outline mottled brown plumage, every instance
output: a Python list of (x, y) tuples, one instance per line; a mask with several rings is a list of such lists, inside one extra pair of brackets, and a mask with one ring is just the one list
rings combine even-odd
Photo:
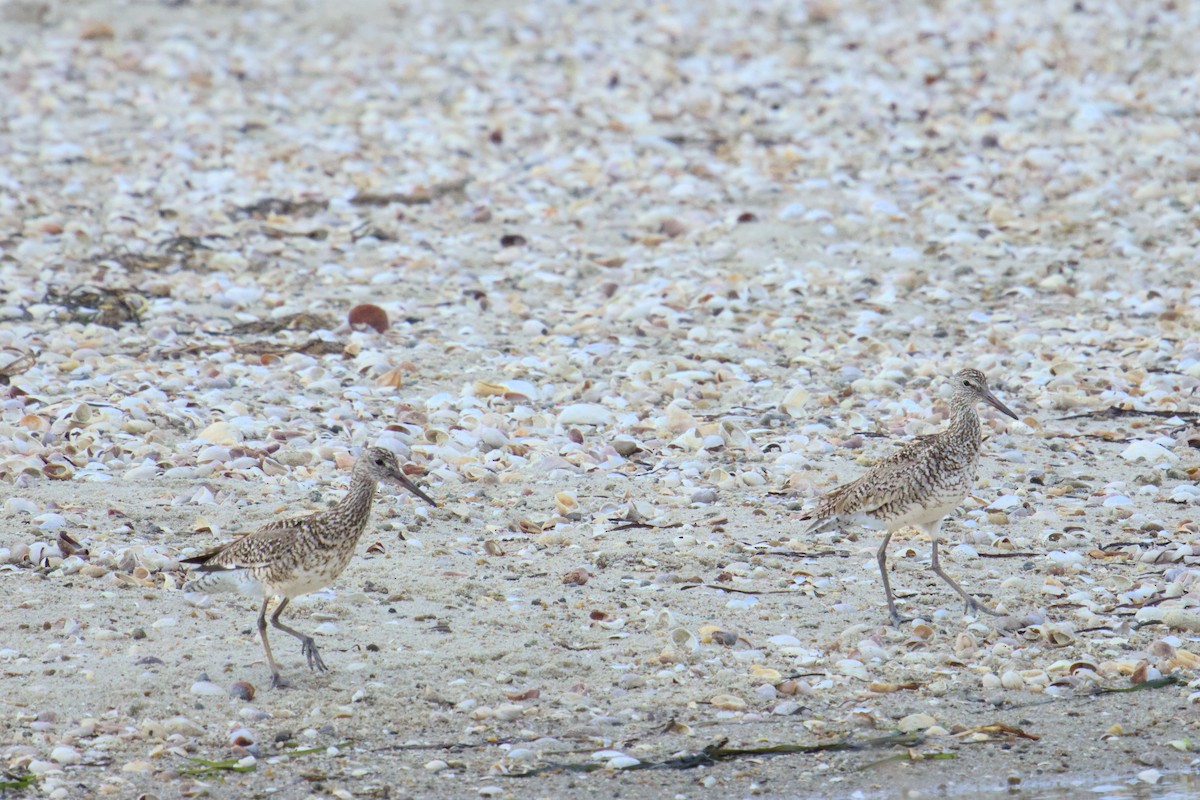
[(965, 369), (953, 377), (955, 390), (950, 402), (951, 422), (946, 430), (907, 445), (878, 463), (860, 478), (832, 490), (820, 498), (816, 507), (804, 518), (814, 520), (806, 532), (824, 530), (846, 522), (874, 523), (887, 529), (877, 555), (891, 619), (895, 625), (902, 621), (896, 609), (886, 567), (886, 548), (894, 531), (911, 525), (927, 533), (932, 538), (932, 569), (963, 598), (968, 608), (993, 613), (964, 591), (939, 565), (938, 538), (943, 519), (955, 510), (974, 485), (981, 446), (981, 428), (975, 406), (980, 401), (986, 402), (1014, 419), (1015, 415), (988, 390), (985, 376), (976, 369)]
[(335, 508), (301, 517), (276, 521), (200, 555), (181, 560), (197, 566), (194, 571), (202, 574), (184, 587), (185, 591), (240, 590), (263, 598), (258, 625), (274, 687), (286, 686), (271, 652), (267, 634), (266, 612), (272, 598), (279, 597), (281, 601), (271, 616), (271, 625), (299, 639), (310, 669), (323, 671), (327, 669), (312, 638), (282, 624), (280, 615), (291, 599), (329, 586), (348, 565), (367, 523), (378, 481), (388, 480), (399, 484), (432, 505), (437, 504), (405, 476), (391, 451), (376, 446), (365, 450), (355, 464), (348, 492)]

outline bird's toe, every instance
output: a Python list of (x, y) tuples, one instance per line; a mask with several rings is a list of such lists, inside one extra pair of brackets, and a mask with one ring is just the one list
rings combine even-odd
[(968, 616), (973, 612), (979, 612), (993, 616), (1002, 616), (1001, 612), (994, 610), (973, 598), (965, 604), (965, 612)]
[(309, 638), (304, 641), (303, 648), (303, 653), (305, 656), (310, 670), (317, 671), (327, 671), (327, 668), (322, 659), (314, 640)]

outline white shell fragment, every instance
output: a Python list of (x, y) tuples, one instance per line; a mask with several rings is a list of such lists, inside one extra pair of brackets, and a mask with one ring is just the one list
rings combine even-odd
[(1178, 457), (1165, 447), (1158, 443), (1146, 441), (1138, 441), (1131, 444), (1120, 453), (1121, 457), (1128, 461), (1143, 461), (1153, 463), (1163, 461), (1177, 461)]
[(558, 416), (558, 422), (562, 425), (601, 425), (608, 424), (612, 419), (612, 413), (606, 408), (597, 404), (576, 404), (563, 407)]
[(798, 419), (803, 417), (810, 395), (805, 389), (794, 389), (788, 393), (780, 404), (785, 413), (794, 418)]

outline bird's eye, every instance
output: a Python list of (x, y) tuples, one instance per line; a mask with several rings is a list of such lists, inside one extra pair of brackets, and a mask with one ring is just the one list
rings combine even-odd
[(380, 466), (384, 466), (384, 460), (381, 458), (376, 458), (375, 463)]
[(964, 387), (969, 387), (971, 384), (969, 380), (965, 379), (961, 382)]

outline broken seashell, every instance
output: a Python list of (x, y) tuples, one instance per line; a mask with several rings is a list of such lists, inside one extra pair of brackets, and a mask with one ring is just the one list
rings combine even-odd
[(797, 389), (793, 390), (786, 395), (780, 404), (780, 408), (789, 416), (793, 418), (800, 418), (804, 416), (804, 409), (810, 397), (809, 393), (803, 389)]
[(669, 431), (677, 433), (682, 433), (691, 430), (697, 426), (697, 420), (676, 402), (673, 402), (667, 406), (666, 413), (666, 424)]
[(1195, 670), (1200, 667), (1200, 656), (1188, 650), (1182, 649), (1177, 649), (1172, 660), (1171, 665), (1176, 668), (1190, 670)]
[(718, 694), (711, 698), (709, 702), (715, 707), (723, 710), (738, 711), (744, 710), (747, 706), (745, 701), (733, 695), (727, 694)]
[(672, 643), (677, 647), (692, 652), (697, 652), (700, 648), (700, 643), (696, 636), (685, 628), (680, 627), (671, 631), (670, 636)]
[(403, 369), (398, 366), (387, 371), (377, 379), (377, 385), (383, 387), (400, 388), (403, 384)]
[(447, 431), (434, 427), (428, 427), (423, 431), (425, 440), (430, 443), (437, 445), (443, 445), (450, 441), (451, 437)]
[(477, 397), (490, 397), (495, 396), (504, 397), (508, 391), (507, 387), (500, 384), (490, 382), (482, 380), (476, 380), (472, 388), (473, 394)]
[(768, 683), (775, 684), (782, 681), (782, 673), (775, 669), (769, 668), (756, 664), (751, 667), (750, 673), (753, 678)]
[(59, 462), (52, 462), (45, 465), (41, 470), (44, 475), (52, 480), (70, 480), (74, 475), (74, 470), (71, 465)]
[(76, 540), (64, 531), (59, 531), (57, 538), (57, 544), (60, 552), (64, 558), (76, 555), (83, 557), (87, 555), (88, 551)]
[(568, 492), (560, 492), (555, 495), (555, 506), (558, 513), (565, 518), (572, 520), (577, 520), (581, 519), (582, 515), (579, 502), (575, 496)]
[(1060, 625), (1051, 624), (1031, 625), (1026, 631), (1026, 638), (1039, 638), (1051, 646), (1060, 647), (1066, 646), (1072, 643), (1075, 637), (1072, 631)]
[(45, 566), (45, 562), (50, 553), (50, 548), (45, 542), (35, 542), (27, 546), (27, 553), (30, 563), (36, 566)]
[(49, 429), (49, 423), (41, 417), (35, 414), (27, 414), (20, 419), (19, 424), (23, 427), (31, 431), (38, 432), (42, 432)]

